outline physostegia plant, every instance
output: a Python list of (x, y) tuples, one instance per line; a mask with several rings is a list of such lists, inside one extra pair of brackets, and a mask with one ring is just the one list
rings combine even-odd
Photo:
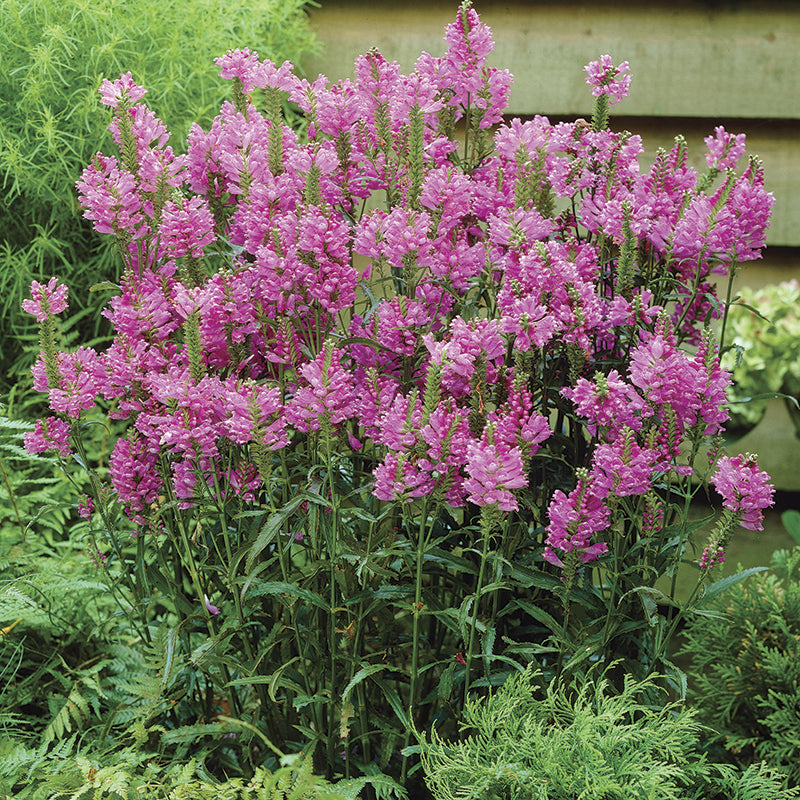
[[(85, 422), (100, 414), (120, 429), (105, 473), (95, 473), (87, 531), (104, 555), (111, 586), (143, 643), (167, 627), (172, 659), (194, 677), (179, 699), (150, 707), (178, 726), (182, 707), (237, 734), (219, 742), (244, 762), (262, 737), (286, 750), (306, 748), (329, 774), (384, 769), (406, 777), (411, 729), (456, 722), (465, 697), (535, 662), (550, 680), (617, 659), (624, 673), (681, 675), (668, 661), (667, 645), (683, 611), (668, 584), (682, 560), (695, 561), (699, 583), (688, 604), (699, 604), (736, 525), (758, 529), (773, 492), (754, 455), (727, 457), (720, 448), (729, 376), (721, 367), (712, 322), (725, 314), (715, 286), (762, 252), (772, 204), (758, 159), (745, 156), (743, 139), (718, 128), (708, 139), (707, 173), (691, 168), (684, 139), (643, 166), (640, 137), (608, 128), (609, 108), (629, 94), (630, 69), (605, 55), (585, 68), (597, 109), (590, 123), (503, 118), (512, 75), (486, 65), (493, 37), (467, 1), (446, 30), (444, 56), (421, 55), (409, 75), (374, 51), (357, 59), (352, 80), (310, 82), (246, 49), (230, 52), (216, 62), (233, 91), (209, 130), (191, 129), (186, 155), (176, 155), (130, 73), (100, 88), (119, 153), (97, 154), (77, 185), (85, 216), (117, 242), (124, 272), (106, 311), (116, 336), (107, 350), (57, 351), (57, 316), (67, 305), (67, 289), (53, 277), (24, 306), (42, 322), (42, 354), (33, 372), (53, 411), (28, 438), (28, 448), (86, 461), (80, 438)], [(686, 513), (693, 495), (711, 482), (724, 506), (704, 548)], [(306, 114), (308, 135), (301, 140), (280, 116), (287, 99)], [(164, 668), (165, 697), (176, 679)]]

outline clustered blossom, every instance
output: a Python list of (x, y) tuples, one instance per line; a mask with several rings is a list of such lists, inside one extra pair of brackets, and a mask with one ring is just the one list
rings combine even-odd
[(526, 486), (527, 479), (524, 473), (522, 454), (518, 447), (503, 448), (499, 451), (496, 445), (483, 445), (472, 442), (467, 451), (467, 470), (470, 477), (465, 480), (464, 489), (471, 494), (466, 498), (479, 506), (496, 506), (503, 511), (517, 510), (518, 506), (517, 498), (511, 490)]
[(759, 470), (757, 457), (752, 454), (731, 456), (722, 456), (718, 459), (715, 473), (710, 480), (723, 500), (723, 506), (733, 512), (739, 525), (750, 530), (763, 530), (763, 510), (772, 505), (774, 489), (766, 472)]
[(56, 277), (52, 277), (45, 286), (34, 280), (31, 286), (32, 298), (22, 301), (22, 307), (24, 311), (35, 316), (38, 322), (45, 322), (49, 316), (59, 314), (67, 308), (68, 289), (64, 284), (60, 284)]
[(578, 485), (568, 496), (561, 490), (556, 490), (549, 507), (549, 521), (544, 556), (545, 560), (563, 568), (564, 564), (556, 550), (566, 553), (577, 553), (580, 562), (586, 563), (596, 559), (608, 551), (608, 544), (604, 541), (593, 541), (595, 536), (606, 531), (611, 519), (609, 507), (604, 501), (607, 494), (603, 487), (598, 487), (589, 475), (584, 473), (578, 480)]
[[(270, 452), (298, 446), (306, 453), (327, 451), (374, 465), (372, 491), (379, 500), (404, 502), (426, 498), (455, 507), (471, 504), (507, 514), (541, 506), (546, 515), (545, 559), (556, 565), (587, 563), (605, 554), (625, 497), (645, 497), (645, 534), (659, 530), (665, 517), (656, 492), (665, 475), (692, 471), (680, 461), (682, 444), (715, 435), (725, 426), (727, 376), (704, 324), (719, 308), (712, 277), (734, 262), (760, 257), (774, 197), (764, 189), (763, 168), (752, 157), (741, 175), (734, 173), (745, 139), (718, 128), (707, 142), (709, 174), (696, 173), (681, 140), (643, 171), (641, 138), (577, 121), (553, 124), (545, 117), (501, 123), (512, 76), (487, 65), (493, 37), (468, 2), (445, 32), (444, 56), (422, 55), (409, 76), (374, 50), (356, 61), (353, 78), (332, 84), (322, 75), (311, 84), (245, 48), (216, 59), (222, 77), (234, 82), (234, 103), (225, 103), (207, 131), (193, 125), (185, 156), (171, 150), (165, 125), (141, 102), (145, 94), (128, 73), (100, 88), (119, 156), (95, 155), (77, 184), (84, 215), (98, 231), (115, 236), (125, 263), (120, 292), (104, 312), (116, 334), (105, 352), (84, 348), (41, 358), (33, 369), (36, 388), (48, 394), (52, 414), (25, 437), (30, 450), (70, 455), (74, 430), (95, 405), (104, 404), (128, 427), (111, 454), (108, 474), (133, 523), (147, 530), (149, 508), (165, 494), (180, 508), (210, 497), (259, 504), (271, 489)], [(754, 460), (720, 459), (714, 481), (727, 509), (746, 527), (757, 527), (772, 492)], [(597, 106), (617, 103), (630, 92), (630, 66), (604, 55), (585, 68)], [(574, 483), (536, 483), (552, 463), (564, 462), (564, 430), (552, 423), (565, 414), (586, 439), (575, 451)], [(66, 288), (53, 278), (22, 305), (46, 327), (66, 308)], [(305, 142), (280, 117), (281, 100), (299, 105), (309, 120)], [(461, 154), (454, 123), (469, 114), (471, 148)], [(249, 94), (265, 90), (265, 113)], [(659, 282), (650, 282), (647, 264), (657, 266)]]
[(631, 80), (629, 63), (625, 60), (615, 67), (609, 54), (605, 54), (597, 61), (593, 61), (584, 68), (587, 75), (586, 82), (591, 88), (592, 96), (597, 97), (607, 95), (612, 106), (619, 102), (629, 95)]
[(125, 99), (131, 105), (137, 103), (146, 94), (147, 90), (133, 82), (131, 71), (121, 75), (119, 79), (112, 81), (104, 79), (99, 89), (101, 97), (101, 103), (110, 107), (116, 109), (121, 99)]
[(708, 167), (718, 170), (735, 169), (738, 162), (745, 154), (745, 134), (731, 134), (725, 131), (724, 126), (717, 126), (714, 130), (714, 136), (705, 137), (704, 142), (708, 149), (706, 160)]

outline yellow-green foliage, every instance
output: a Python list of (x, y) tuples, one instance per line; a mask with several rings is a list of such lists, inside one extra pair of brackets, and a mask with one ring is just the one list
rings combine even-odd
[(422, 766), (435, 800), (648, 800), (775, 800), (797, 796), (796, 791), (782, 791), (780, 779), (758, 764), (741, 773), (729, 766), (711, 764), (697, 749), (701, 729), (693, 712), (676, 703), (664, 705), (643, 700), (653, 696), (654, 683), (626, 680), (620, 692), (605, 681), (580, 681), (566, 687), (555, 680), (543, 692), (533, 688), (530, 672), (510, 677), (495, 694), (466, 703), (461, 741), (443, 741), (434, 731), (430, 742), (422, 742)]

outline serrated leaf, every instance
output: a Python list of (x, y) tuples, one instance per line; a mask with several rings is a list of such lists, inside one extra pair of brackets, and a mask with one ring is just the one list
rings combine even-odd
[(246, 599), (265, 595), (294, 597), (305, 601), (325, 611), (330, 612), (331, 610), (330, 604), (317, 594), (311, 591), (287, 582), (273, 581), (253, 584), (247, 592)]
[(439, 680), (437, 688), (437, 692), (439, 699), (443, 702), (448, 702), (452, 693), (452, 689), (454, 681), (454, 677), (456, 668), (456, 662), (452, 661), (449, 665), (442, 673)]
[(353, 677), (348, 683), (342, 694), (342, 704), (347, 703), (353, 690), (357, 685), (368, 677), (376, 674), (385, 670), (396, 671), (400, 671), (398, 667), (395, 667), (388, 664), (373, 664), (362, 667)]
[(563, 634), (563, 625), (557, 621), (552, 615), (528, 601), (524, 600), (515, 601), (517, 606), (541, 623), (552, 632), (557, 635)]
[(753, 575), (767, 570), (767, 567), (753, 567), (740, 572), (717, 581), (707, 588), (703, 596), (698, 599), (691, 608), (703, 606), (730, 587)]
[(267, 546), (272, 542), (287, 519), (304, 501), (305, 497), (297, 496), (278, 511), (271, 514), (259, 532), (256, 540), (250, 548), (245, 565), (245, 570), (248, 574), (252, 572), (254, 562)]
[(386, 698), (404, 729), (408, 726), (409, 722), (408, 714), (404, 708), (396, 689), (381, 678), (374, 676), (373, 680), (381, 689), (385, 698)]

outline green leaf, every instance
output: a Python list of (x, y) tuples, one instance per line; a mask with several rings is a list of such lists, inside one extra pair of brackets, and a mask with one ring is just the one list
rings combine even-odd
[(713, 583), (695, 603), (693, 607), (701, 607), (719, 595), (731, 586), (736, 584), (756, 573), (766, 571), (768, 567), (753, 567), (722, 579)]
[(271, 543), (286, 520), (304, 501), (304, 496), (297, 496), (278, 511), (271, 514), (261, 529), (256, 540), (249, 550), (244, 570), (249, 574), (252, 570), (255, 561), (267, 546)]
[(482, 642), (482, 654), (488, 665), (494, 655), (493, 650), (496, 637), (496, 630), (493, 625), (486, 629), (481, 638)]
[(781, 521), (785, 529), (793, 539), (797, 545), (800, 545), (800, 511), (794, 510), (787, 510), (782, 513), (781, 517)]
[(161, 739), (164, 744), (174, 744), (195, 742), (202, 737), (210, 735), (219, 738), (221, 734), (229, 733), (232, 729), (231, 724), (221, 723), (216, 723), (198, 724), (190, 726), (185, 726), (172, 730), (164, 731), (161, 736)]
[(287, 582), (273, 581), (269, 581), (261, 583), (255, 583), (247, 592), (246, 599), (264, 595), (296, 597), (309, 603), (327, 612), (331, 611), (330, 604), (317, 594), (311, 591)]
[(649, 625), (652, 627), (659, 624), (658, 603), (677, 608), (681, 607), (668, 596), (657, 588), (645, 585), (636, 587), (623, 594), (619, 601), (620, 603), (629, 595), (634, 593), (638, 595), (648, 620)]
[(451, 696), (456, 666), (456, 662), (452, 661), (446, 669), (441, 674), (437, 687), (437, 692), (439, 699), (443, 702), (448, 702)]
[(94, 284), (88, 288), (90, 292), (108, 291), (112, 291), (119, 294), (122, 290), (120, 286), (108, 280), (104, 280)]
[(387, 584), (383, 584), (371, 594), (375, 599), (403, 599), (414, 595), (414, 587), (409, 584), (402, 586), (395, 586)]
[(515, 600), (516, 606), (520, 608), (542, 624), (552, 632), (557, 635), (563, 635), (563, 625), (556, 620), (552, 615), (540, 608), (539, 608), (529, 601), (523, 600)]
[(440, 563), (449, 568), (461, 573), (472, 574), (476, 574), (476, 568), (474, 564), (468, 560), (455, 555), (435, 546), (426, 551), (426, 560)]
[(300, 656), (296, 656), (284, 664), (277, 670), (273, 674), (270, 679), (268, 688), (269, 696), (275, 704), (280, 702), (276, 695), (276, 689), (279, 687), (284, 687), (289, 689), (297, 695), (302, 694), (303, 690), (299, 685), (283, 674), (294, 662), (300, 660)]
[(381, 678), (377, 677), (373, 677), (374, 682), (380, 687), (385, 697), (391, 706), (404, 729), (409, 725), (409, 715), (403, 707), (402, 703), (396, 689)]
[(341, 701), (343, 706), (349, 701), (350, 695), (355, 687), (368, 677), (376, 674), (385, 670), (396, 671), (400, 671), (400, 668), (385, 664), (373, 664), (362, 667), (353, 677), (348, 683), (343, 692)]
[(359, 336), (353, 336), (341, 339), (338, 343), (338, 347), (343, 348), (352, 344), (359, 344), (369, 346), (376, 350), (383, 350), (389, 353), (393, 356), (396, 355), (392, 349), (370, 338)]

